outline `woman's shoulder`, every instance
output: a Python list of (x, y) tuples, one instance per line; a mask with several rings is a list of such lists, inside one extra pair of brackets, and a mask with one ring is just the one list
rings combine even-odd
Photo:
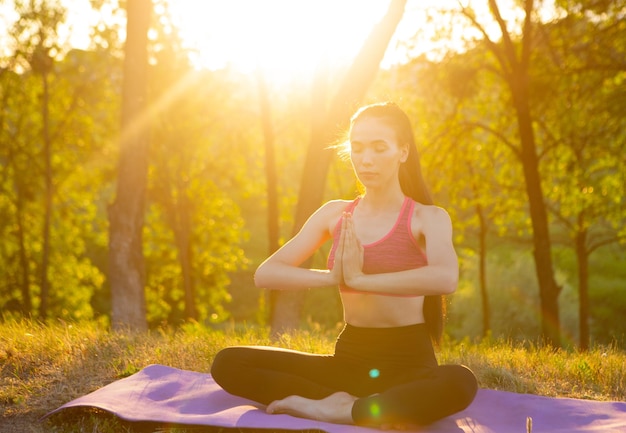
[(433, 205), (423, 204), (418, 202), (414, 202), (414, 209), (412, 217), (419, 220), (424, 224), (433, 223), (450, 223), (450, 217), (447, 211), (443, 208), (439, 206)]
[(328, 201), (322, 205), (318, 211), (329, 213), (341, 213), (352, 204), (355, 200), (336, 199)]
[(335, 200), (331, 200), (325, 203), (315, 212), (314, 217), (328, 227), (333, 227), (341, 217), (344, 211), (349, 207), (353, 200), (346, 200), (339, 199)]

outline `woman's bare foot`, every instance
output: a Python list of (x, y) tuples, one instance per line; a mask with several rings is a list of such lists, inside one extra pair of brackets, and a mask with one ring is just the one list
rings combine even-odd
[(267, 407), (266, 412), (270, 414), (288, 414), (293, 416), (327, 422), (342, 424), (353, 424), (352, 413), (352, 407), (354, 402), (357, 398), (345, 392), (337, 392), (323, 399), (319, 400), (310, 399), (295, 395), (287, 397), (281, 400), (277, 400), (271, 403)]

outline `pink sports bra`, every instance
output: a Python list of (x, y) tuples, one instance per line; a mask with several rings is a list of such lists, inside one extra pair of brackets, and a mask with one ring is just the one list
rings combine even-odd
[[(415, 202), (408, 197), (405, 197), (400, 213), (392, 229), (381, 240), (368, 244), (364, 244), (363, 273), (370, 274), (387, 273), (413, 269), (427, 265), (427, 258), (425, 253), (413, 236), (411, 230), (411, 220), (414, 210)], [(329, 269), (333, 268), (336, 251), (341, 229), (341, 218), (336, 225), (333, 234), (333, 244), (328, 257), (327, 265)], [(357, 198), (347, 206), (345, 211), (349, 213), (353, 211), (361, 198)], [(406, 297), (414, 297), (414, 295), (399, 295), (382, 292), (366, 292), (372, 294)], [(340, 291), (347, 292), (365, 293), (341, 284)]]

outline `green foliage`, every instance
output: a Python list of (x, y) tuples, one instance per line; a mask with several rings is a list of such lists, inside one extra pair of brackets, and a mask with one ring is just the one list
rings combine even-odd
[[(103, 209), (97, 207), (102, 190), (97, 183), (111, 166), (100, 158), (102, 152), (109, 151), (106, 140), (115, 129), (111, 121), (116, 109), (115, 101), (106, 102), (107, 92), (113, 95), (110, 85), (115, 79), (111, 65), (95, 54), (72, 51), (60, 62), (53, 62), (46, 74), (50, 98), (47, 108), (49, 115), (48, 137), (52, 150), (51, 161), (53, 194), (49, 264), (46, 272), (51, 283), (49, 313), (53, 316), (67, 318), (93, 318), (90, 303), (92, 292), (103, 284), (103, 274), (88, 257), (89, 245), (103, 245), (103, 237), (96, 234), (105, 226), (99, 219)], [(3, 151), (2, 166), (6, 173), (2, 187), (3, 196), (1, 217), (7, 230), (3, 235), (7, 247), (0, 253), (4, 286), (0, 287), (0, 305), (4, 305), (3, 314), (33, 314), (38, 305), (43, 261), (42, 229), (45, 209), (44, 203), (42, 143), (44, 130), (41, 104), (42, 78), (37, 70), (20, 71), (16, 69), (2, 73), (4, 107), (0, 121), (0, 140)], [(18, 23), (15, 30), (16, 42), (28, 45), (30, 40), (23, 39), (23, 34), (29, 35), (37, 25), (46, 26), (45, 22), (37, 22), (37, 14), (29, 16), (30, 24)], [(20, 56), (26, 55), (25, 47), (18, 47), (14, 56), (5, 59), (5, 63), (18, 66)], [(52, 34), (55, 30), (42, 27), (42, 31)]]
[[(152, 168), (153, 183), (146, 227), (147, 287), (151, 323), (155, 326), (163, 322), (179, 323), (186, 318), (183, 313), (179, 233), (182, 226), (188, 228), (193, 254), (193, 271), (198, 317), (216, 322), (227, 318), (229, 275), (245, 267), (247, 260), (239, 245), (247, 236), (238, 206), (231, 198), (257, 184), (245, 180), (247, 160), (234, 158), (233, 147), (224, 144), (240, 141), (248, 147), (249, 138), (238, 136), (240, 129), (233, 121), (231, 130), (212, 128), (210, 124), (236, 118), (243, 106), (233, 103), (229, 74), (196, 72), (184, 60), (186, 51), (164, 39), (156, 43), (153, 89), (155, 123)], [(109, 316), (109, 295), (107, 280), (107, 208), (113, 190), (120, 114), (121, 62), (115, 57), (117, 40), (99, 24), (93, 52), (74, 50), (58, 60), (53, 60), (49, 76), (54, 197), (48, 277), (51, 282), (49, 316), (67, 319), (85, 319)], [(7, 56), (2, 62), (17, 68), (3, 70), (0, 96), (4, 102), (0, 125), (0, 163), (2, 167), (0, 213), (3, 246), (0, 250), (0, 302), (3, 316), (34, 315), (40, 301), (40, 277), (42, 262), (42, 226), (44, 218), (41, 149), (42, 118), (38, 95), (41, 91), (40, 77), (31, 70), (19, 71), (20, 63)], [(15, 59), (24, 55), (27, 40), (16, 36)], [(194, 205), (186, 221), (181, 221), (181, 198)], [(231, 168), (226, 170), (219, 153), (232, 161)], [(18, 35), (29, 34), (21, 22)], [(31, 16), (35, 23), (38, 16), (35, 11)]]
[[(531, 252), (527, 246), (512, 247), (503, 246), (498, 248), (492, 248), (487, 259), (487, 284), (489, 300), (491, 325), (490, 336), (497, 339), (505, 339), (511, 341), (534, 341), (539, 334), (540, 320), (540, 306), (538, 296), (538, 290)], [(477, 257), (469, 250), (462, 250), (461, 255), (461, 270), (463, 277), (459, 289), (451, 296), (448, 314), (447, 330), (454, 339), (461, 339), (467, 337), (475, 341), (483, 336), (481, 295), (476, 277)], [(562, 288), (560, 299), (561, 320), (567, 347), (576, 347), (578, 319), (577, 310), (578, 299), (576, 288), (571, 282), (576, 280), (571, 267), (558, 268), (556, 277), (558, 283)]]
[[(200, 320), (208, 319), (212, 322), (221, 322), (229, 317), (224, 305), (230, 298), (227, 288), (230, 281), (229, 274), (245, 267), (247, 261), (242, 250), (237, 244), (243, 236), (243, 222), (234, 203), (213, 185), (206, 183), (198, 184), (203, 188), (196, 191), (192, 190), (190, 194), (195, 198), (194, 205), (203, 212), (198, 212), (192, 222), (193, 256), (194, 279), (197, 288), (196, 299)], [(181, 272), (178, 260), (177, 250), (171, 246), (176, 244), (172, 233), (164, 223), (165, 216), (154, 207), (148, 215), (144, 240), (148, 274), (147, 288), (148, 314), (149, 321), (153, 326), (164, 322), (174, 324), (184, 322), (184, 292), (181, 286)]]
[(595, 270), (590, 279), (590, 285), (593, 289), (590, 294), (591, 314), (591, 324), (592, 334), (598, 342), (605, 344), (614, 344), (620, 347), (626, 346), (626, 323), (622, 320), (616, 320), (616, 318), (626, 317), (626, 270), (624, 266), (626, 255), (623, 250), (613, 248), (593, 257), (592, 265)]
[[(515, 342), (536, 340), (540, 323), (536, 278), (533, 270), (531, 253), (527, 247), (514, 248), (504, 246), (492, 250), (488, 258), (488, 291), (491, 314), (491, 337)], [(626, 330), (621, 320), (615, 320), (615, 314), (626, 314), (626, 293), (623, 289), (626, 276), (623, 269), (624, 252), (617, 248), (604, 250), (590, 261), (590, 271), (592, 344), (624, 346)], [(446, 329), (450, 336), (456, 339), (468, 338), (472, 341), (478, 341), (482, 335), (482, 306), (476, 276), (477, 257), (469, 250), (462, 250), (460, 255), (462, 278), (457, 292), (450, 296)], [(579, 345), (579, 300), (577, 284), (577, 263), (570, 249), (560, 247), (556, 252), (557, 281), (562, 288), (559, 303), (565, 346), (573, 348)]]

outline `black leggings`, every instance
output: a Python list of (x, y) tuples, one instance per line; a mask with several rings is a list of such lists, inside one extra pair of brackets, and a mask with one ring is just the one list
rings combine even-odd
[(211, 371), (213, 377), (227, 392), (265, 404), (293, 395), (314, 399), (321, 399), (341, 390), (357, 397), (352, 409), (352, 418), (356, 424), (410, 423), (425, 425), (462, 410), (471, 403), (477, 391), (477, 382), (473, 373), (466, 367), (459, 365), (446, 365), (438, 366), (425, 325), (419, 324), (394, 328), (362, 328), (346, 325), (337, 340), (334, 355), (321, 355), (268, 347), (250, 346), (229, 347), (222, 350), (215, 357)]

